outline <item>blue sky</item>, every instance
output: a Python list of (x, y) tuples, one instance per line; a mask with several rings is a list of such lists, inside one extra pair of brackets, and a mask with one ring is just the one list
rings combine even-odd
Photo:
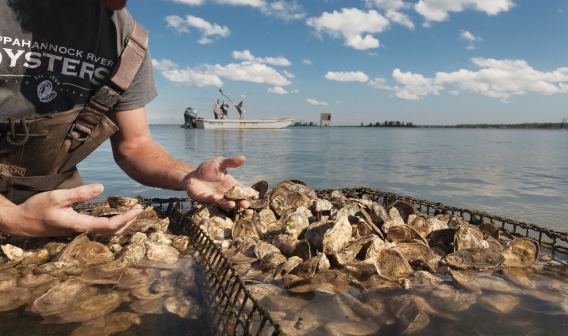
[(159, 96), (148, 107), (151, 123), (181, 123), (183, 110), (188, 106), (196, 108), (202, 116), (210, 117), (212, 105), (220, 86), (234, 100), (244, 99), (248, 118), (292, 117), (302, 121), (318, 121), (320, 112), (332, 112), (334, 125), (387, 120), (410, 121), (417, 124), (559, 122), (568, 115), (568, 2), (564, 0), (326, 0), (295, 1), (271, 0), (140, 0), (129, 2), (127, 8), (150, 33), (150, 45)]

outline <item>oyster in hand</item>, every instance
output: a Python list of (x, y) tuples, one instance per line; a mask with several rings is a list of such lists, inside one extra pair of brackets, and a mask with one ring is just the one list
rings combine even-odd
[(259, 192), (254, 189), (240, 184), (236, 184), (224, 193), (224, 198), (230, 200), (236, 201), (240, 200), (255, 199), (259, 197)]

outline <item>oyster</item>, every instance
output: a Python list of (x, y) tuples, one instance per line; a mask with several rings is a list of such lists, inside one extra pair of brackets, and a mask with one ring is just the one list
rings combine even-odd
[(409, 216), (412, 215), (416, 214), (416, 210), (413, 204), (410, 202), (406, 200), (399, 200), (391, 204), (389, 208), (395, 208), (397, 209), (400, 216), (404, 222), (410, 224), (408, 220)]
[(10, 260), (20, 261), (29, 255), (29, 253), (18, 247), (10, 244), (5, 244), (0, 246), (0, 247), (2, 251), (6, 256)]
[(224, 193), (224, 197), (225, 199), (237, 201), (240, 200), (255, 199), (259, 197), (259, 192), (252, 188), (244, 186), (245, 185), (236, 184)]
[(85, 289), (87, 288), (86, 284), (79, 280), (75, 279), (69, 279), (53, 287), (34, 301), (31, 307), (31, 311), (37, 314), (44, 316), (54, 315), (64, 311), (75, 301), (77, 297), (84, 293)]
[(501, 253), (505, 259), (502, 265), (509, 267), (527, 267), (537, 262), (539, 257), (539, 244), (535, 241), (531, 239), (527, 238), (515, 238)]
[(288, 216), (284, 222), (284, 232), (291, 236), (291, 237), (298, 238), (305, 228), (306, 229), (309, 225), (309, 219), (303, 214), (298, 212), (294, 212)]
[(179, 258), (179, 254), (178, 250), (173, 247), (169, 245), (159, 244), (150, 242), (146, 242), (145, 244), (147, 252), (146, 253), (146, 258), (150, 261), (160, 263), (168, 264), (172, 264), (177, 262)]
[(254, 251), (255, 254), (258, 259), (262, 259), (263, 258), (267, 255), (271, 253), (280, 253), (280, 250), (276, 247), (275, 246), (265, 242), (261, 241), (258, 241), (260, 242), (255, 246)]
[(454, 288), (445, 284), (441, 284), (436, 287), (432, 293), (433, 300), (430, 301), (437, 306), (448, 311), (454, 311), (458, 312), (463, 311), (468, 309), (477, 302), (477, 295), (473, 293), (469, 292), (465, 292)]
[(324, 234), (322, 242), (323, 249), (323, 253), (330, 255), (334, 255), (340, 252), (349, 241), (351, 237), (352, 232), (352, 228), (348, 219), (346, 216), (340, 216), (337, 220), (333, 226)]
[(81, 300), (73, 302), (66, 310), (58, 314), (54, 320), (49, 321), (53, 323), (59, 323), (82, 322), (92, 320), (106, 315), (118, 307), (120, 303), (120, 297), (118, 293), (114, 291), (109, 291), (111, 292), (89, 296)]
[(371, 335), (375, 334), (379, 331), (380, 327), (378, 324), (370, 322), (361, 322), (330, 322), (325, 325), (325, 330), (331, 335), (345, 335), (358, 336)]
[(199, 305), (197, 301), (191, 298), (187, 297), (169, 297), (164, 301), (163, 305), (166, 310), (167, 311), (178, 316), (182, 318), (193, 319), (199, 319), (201, 316), (201, 310)]
[(355, 259), (355, 258), (362, 250), (367, 251), (369, 247), (373, 242), (374, 239), (373, 236), (367, 236), (350, 242), (338, 253), (334, 257), (335, 261), (340, 265), (344, 265), (349, 262)]
[(412, 296), (409, 295), (393, 296), (387, 300), (387, 305), (390, 311), (396, 319), (401, 334), (411, 334), (416, 333), (424, 329), (429, 324), (430, 320), (428, 315)]
[(263, 198), (265, 197), (268, 190), (269, 185), (268, 181), (264, 180), (260, 180), (250, 187), (258, 192), (258, 196), (259, 198)]
[(0, 290), (0, 297), (2, 298), (0, 301), (0, 312), (9, 311), (17, 308), (27, 303), (30, 297), (30, 291), (26, 288), (11, 287), (6, 289)]
[(312, 204), (316, 197), (315, 192), (303, 184), (288, 180), (289, 181), (284, 181), (279, 184), (271, 191), (270, 198), (270, 208), (278, 215), (282, 215), (286, 210), (303, 206), (307, 208), (311, 207)]
[(484, 239), (483, 233), (480, 231), (478, 227), (471, 225), (464, 221), (462, 224), (457, 225), (456, 232), (454, 239), (454, 251), (473, 248), (488, 248), (489, 245)]
[(310, 258), (298, 266), (293, 272), (299, 275), (304, 275), (311, 276), (318, 272), (324, 271), (330, 269), (330, 263), (326, 255), (322, 253), (318, 253), (318, 255)]
[(374, 263), (376, 270), (379, 275), (387, 280), (396, 281), (401, 278), (407, 277), (409, 275), (413, 273), (413, 270), (406, 259), (403, 257), (401, 253), (393, 249), (387, 249), (381, 251), (378, 255), (374, 261)]
[(148, 300), (138, 300), (133, 302), (129, 305), (130, 309), (137, 313), (141, 315), (152, 314), (160, 314), (163, 310), (163, 303), (165, 302), (165, 298), (161, 297), (156, 298)]
[(20, 278), (18, 281), (18, 286), (21, 287), (26, 288), (30, 288), (40, 286), (44, 284), (52, 282), (56, 279), (55, 277), (48, 274), (41, 274), (39, 275), (29, 274)]
[(119, 208), (124, 208), (129, 209), (139, 203), (138, 199), (128, 197), (118, 196), (113, 196), (106, 199), (106, 203), (112, 208), (121, 209)]
[(519, 305), (520, 301), (519, 297), (517, 296), (505, 294), (488, 294), (490, 295), (485, 295), (480, 298), (480, 302), (484, 307), (493, 312), (503, 314), (507, 314), (511, 312), (515, 308)]
[(139, 316), (130, 312), (115, 312), (91, 321), (86, 322), (71, 332), (71, 336), (108, 336), (128, 330), (132, 325), (140, 325), (141, 321)]
[(502, 255), (488, 249), (477, 249), (473, 248), (471, 249), (466, 249), (455, 252), (446, 256), (442, 261), (452, 267), (463, 269), (469, 269), (480, 270), (493, 269), (499, 267), (505, 259)]
[(114, 254), (110, 251), (108, 247), (100, 243), (91, 241), (87, 241), (78, 246), (74, 259), (81, 263), (83, 265), (87, 266), (106, 263), (110, 262), (114, 260)]

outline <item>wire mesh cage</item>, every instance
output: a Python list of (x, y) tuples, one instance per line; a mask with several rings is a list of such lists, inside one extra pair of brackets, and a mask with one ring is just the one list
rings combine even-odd
[[(200, 258), (204, 271), (201, 281), (203, 293), (206, 303), (206, 311), (212, 334), (219, 335), (284, 335), (282, 329), (268, 311), (255, 300), (231, 263), (226, 257), (219, 246), (195, 223), (184, 213), (194, 205), (186, 199), (155, 199), (147, 201), (165, 216), (169, 216), (171, 220), (170, 228), (178, 234), (186, 234)], [(479, 225), (489, 223), (510, 234), (529, 237), (539, 242), (543, 248), (548, 249), (562, 259), (566, 259), (568, 255), (568, 234), (537, 226), (532, 224), (473, 210), (455, 207), (369, 188), (340, 189), (344, 196), (356, 198), (367, 198), (386, 207), (398, 200), (407, 200), (413, 204), (418, 212), (432, 216), (440, 214), (460, 215), (470, 223)], [(318, 197), (328, 198), (333, 190), (319, 190)]]

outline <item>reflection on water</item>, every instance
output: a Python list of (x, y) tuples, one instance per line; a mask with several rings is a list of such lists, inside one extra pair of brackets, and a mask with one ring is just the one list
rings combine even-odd
[[(288, 178), (302, 179), (314, 188), (331, 188), (367, 186), (464, 207), (481, 210), (535, 223), (563, 231), (568, 230), (566, 226), (568, 195), (568, 132), (530, 130), (453, 129), (319, 128), (300, 127), (277, 130), (220, 131), (185, 129), (175, 126), (153, 126), (151, 130), (155, 139), (173, 155), (189, 162), (197, 163), (214, 156), (247, 155), (247, 166), (231, 172), (243, 182), (251, 184), (260, 179), (266, 179), (273, 183)], [(115, 194), (157, 196), (182, 196), (182, 193), (148, 188), (130, 179), (113, 163), (108, 142), (79, 166), (85, 182), (104, 182), (107, 195)]]

